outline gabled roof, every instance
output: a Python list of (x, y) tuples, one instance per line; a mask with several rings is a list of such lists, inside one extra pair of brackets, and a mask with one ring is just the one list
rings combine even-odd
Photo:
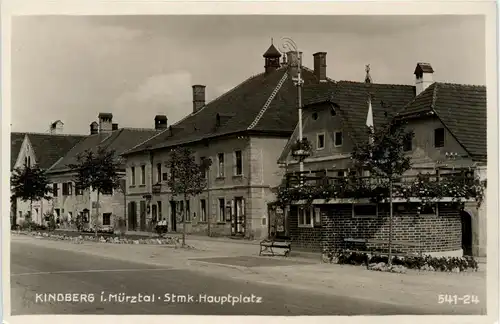
[(32, 146), (38, 166), (43, 169), (48, 169), (73, 147), (87, 136), (81, 135), (74, 135), (30, 134), (26, 134)]
[[(366, 119), (368, 111), (368, 98), (371, 97), (374, 125), (375, 128), (384, 124), (388, 120), (394, 117), (397, 112), (415, 97), (415, 87), (408, 85), (381, 84), (349, 81), (339, 81), (334, 83), (321, 83), (304, 89), (304, 95), (308, 97), (304, 102), (304, 109), (309, 109), (318, 104), (327, 103), (334, 105), (345, 127), (345, 131), (351, 137), (353, 141), (360, 141), (367, 140), (366, 123)], [(289, 154), (288, 149), (295, 139), (291, 137), (278, 162), (283, 162)]]
[[(246, 132), (271, 133), (289, 137), (298, 121), (297, 110), (297, 90), (285, 66), (267, 74), (262, 73), (248, 79), (229, 91), (207, 104), (196, 112), (189, 115), (180, 121), (173, 125), (174, 130), (173, 134), (168, 130), (127, 152), (126, 154), (141, 152), (148, 148), (157, 149), (181, 145), (219, 136)], [(311, 70), (304, 68), (302, 74), (305, 86), (318, 82), (316, 77)], [(220, 126), (216, 128), (217, 115), (222, 116)]]
[(122, 153), (136, 145), (140, 144), (159, 133), (159, 131), (152, 129), (144, 129), (123, 128), (107, 133), (96, 134), (87, 136), (70, 150), (56, 163), (49, 169), (49, 172), (60, 172), (69, 171), (69, 165), (72, 164), (77, 163), (77, 156), (87, 150), (91, 150), (96, 152), (99, 146), (104, 147), (110, 150), (115, 150), (117, 159)]
[(10, 163), (11, 165), (11, 169), (13, 169), (17, 160), (19, 154), (25, 137), (26, 133), (15, 132), (11, 132), (11, 159)]
[(43, 169), (47, 169), (80, 141), (86, 137), (85, 135), (48, 134), (46, 133), (11, 133), (11, 167), (13, 168), (15, 164), (25, 137), (26, 135), (31, 145), (35, 155), (38, 166)]
[(487, 157), (487, 107), (486, 86), (456, 84), (436, 82), (428, 87), (413, 100), (406, 105), (398, 114), (399, 117), (406, 118), (413, 116), (419, 116), (431, 113), (437, 116), (469, 154), (474, 157)]
[(263, 55), (263, 57), (267, 58), (280, 57), (281, 57), (281, 54), (272, 43), (271, 45), (268, 49)]

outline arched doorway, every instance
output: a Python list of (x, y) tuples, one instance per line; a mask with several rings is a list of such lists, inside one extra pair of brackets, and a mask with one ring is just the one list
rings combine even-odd
[(465, 211), (461, 211), (461, 215), (462, 235), (462, 244), (463, 254), (468, 256), (472, 256), (472, 217), (469, 213)]

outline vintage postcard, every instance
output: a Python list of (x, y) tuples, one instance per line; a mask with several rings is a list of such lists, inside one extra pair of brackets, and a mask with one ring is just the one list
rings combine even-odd
[(285, 321), (406, 322), (437, 321), (491, 323), (498, 320), (498, 141), (496, 15), (494, 2), (370, 3), (332, 2), (108, 2), (82, 1), (6, 1), (2, 7), (2, 95), (3, 319), (7, 323), (59, 321), (136, 322), (138, 314), (148, 321), (208, 321), (204, 316), (219, 316), (215, 321), (255, 321)]

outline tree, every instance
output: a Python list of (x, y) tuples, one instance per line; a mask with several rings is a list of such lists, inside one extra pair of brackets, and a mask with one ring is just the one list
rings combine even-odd
[[(207, 184), (207, 180), (204, 176), (205, 172), (209, 167), (208, 159), (204, 160), (200, 163), (197, 163), (193, 154), (189, 148), (175, 148), (170, 153), (169, 161), (170, 173), (167, 182), (167, 184), (170, 189), (173, 197), (178, 195), (183, 196), (185, 202), (189, 197), (193, 197), (202, 193)], [(186, 226), (184, 217), (183, 222), (182, 245), (184, 248), (185, 244)]]
[(389, 250), (388, 261), (390, 266), (392, 257), (392, 234), (393, 212), (393, 185), (396, 178), (400, 178), (412, 166), (411, 159), (404, 151), (404, 146), (405, 142), (413, 140), (414, 132), (405, 130), (405, 123), (399, 120), (392, 120), (376, 130), (371, 127), (368, 131), (369, 142), (363, 143), (358, 143), (354, 148), (351, 154), (355, 167), (361, 170), (366, 170), (370, 172), (370, 181), (374, 180), (379, 185), (387, 185), (389, 189), (389, 204), (390, 208), (389, 223)]
[(41, 169), (36, 165), (32, 167), (26, 164), (21, 168), (15, 168), (11, 178), (11, 187), (12, 193), (11, 198), (11, 202), (18, 198), (24, 201), (30, 201), (30, 211), (29, 215), (31, 216), (33, 201), (37, 201), (43, 199), (50, 200), (52, 197), (48, 194), (52, 192), (52, 188), (49, 185), (49, 181), (45, 171)]
[(76, 173), (75, 178), (75, 187), (81, 190), (90, 190), (97, 193), (97, 200), (96, 215), (94, 219), (95, 227), (95, 236), (97, 237), (98, 231), (97, 224), (99, 216), (100, 193), (111, 192), (116, 189), (120, 189), (120, 181), (122, 176), (119, 173), (121, 164), (119, 160), (115, 158), (115, 150), (107, 150), (102, 147), (98, 147), (97, 152), (93, 150), (87, 150), (77, 156), (77, 163), (69, 165), (69, 168)]

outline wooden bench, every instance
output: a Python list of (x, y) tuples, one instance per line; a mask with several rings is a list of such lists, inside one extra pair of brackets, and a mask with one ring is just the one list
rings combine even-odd
[[(351, 249), (347, 248), (348, 243), (349, 244), (357, 245), (355, 244), (383, 244), (388, 245), (390, 241), (386, 240), (366, 239), (344, 238), (345, 247), (344, 252), (353, 252), (370, 254), (388, 256), (388, 252), (377, 251), (372, 249), (368, 250), (369, 249)], [(422, 248), (420, 243), (416, 243), (407, 241), (402, 241), (392, 240), (391, 243), (392, 247), (397, 246), (416, 247), (418, 250), (418, 255), (421, 256), (422, 254)], [(414, 253), (391, 253), (392, 256), (409, 256), (414, 255)]]
[(284, 257), (288, 257), (291, 251), (291, 241), (289, 237), (282, 237), (278, 238), (274, 237), (275, 238), (265, 239), (260, 242), (260, 249), (259, 256), (261, 256), (263, 252), (269, 251), (272, 256), (276, 256), (275, 255), (273, 248), (278, 248), (285, 249)]

